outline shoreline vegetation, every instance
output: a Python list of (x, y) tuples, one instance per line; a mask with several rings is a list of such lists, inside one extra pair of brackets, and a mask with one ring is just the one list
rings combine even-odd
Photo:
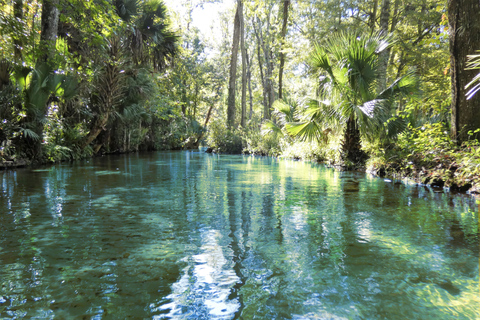
[[(295, 153), (290, 150), (288, 155), (277, 154), (273, 155), (245, 149), (241, 152), (219, 152), (207, 146), (198, 148), (204, 152), (223, 154), (262, 156), (303, 161), (313, 161), (338, 171), (356, 171), (393, 181), (421, 186), (427, 186), (449, 192), (456, 192), (476, 196), (480, 194), (480, 178), (476, 171), (470, 173), (472, 168), (479, 170), (478, 157), (475, 165), (472, 159), (468, 160), (465, 154), (470, 154), (470, 159), (476, 153), (480, 153), (480, 149), (478, 146), (467, 149), (456, 148), (449, 150), (434, 151), (430, 149), (429, 153), (433, 155), (433, 159), (418, 161), (425, 158), (422, 154), (412, 154), (400, 161), (385, 162), (383, 157), (375, 157), (371, 156), (365, 165), (348, 167), (343, 163), (336, 163), (334, 159), (327, 160), (314, 152), (300, 154), (298, 150), (302, 150), (301, 146)], [(35, 163), (21, 159), (14, 161), (0, 161), (0, 170), (14, 170), (18, 168), (32, 167), (56, 164), (48, 161)], [(98, 156), (128, 154), (140, 151), (106, 153)], [(176, 147), (170, 150), (199, 150)], [(57, 162), (76, 161), (71, 159), (64, 159)], [(456, 157), (451, 155), (456, 153)]]

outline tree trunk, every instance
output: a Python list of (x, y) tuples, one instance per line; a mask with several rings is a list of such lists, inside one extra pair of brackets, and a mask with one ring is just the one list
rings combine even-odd
[[(205, 134), (205, 130), (202, 130), (202, 131), (197, 137), (195, 141), (193, 141), (192, 145), (186, 148), (191, 149), (197, 149), (200, 144), (200, 142), (203, 138)], [(208, 124), (211, 117), (211, 114), (213, 110), (215, 105), (212, 103), (209, 108), (204, 122), (204, 128), (206, 128)]]
[(368, 24), (371, 30), (374, 31), (375, 29), (375, 25), (377, 17), (378, 4), (378, 0), (374, 0), (373, 2), (373, 6), (371, 14), (370, 12), (369, 20)]
[(44, 0), (42, 7), (41, 24), (40, 51), (41, 49), (40, 55), (39, 62), (45, 62), (50, 61), (54, 57), (56, 41), (57, 37), (60, 11), (58, 7), (59, 5), (59, 0)]
[[(469, 100), (466, 99), (466, 84), (472, 80), (478, 70), (465, 70), (466, 65), (467, 55), (471, 54), (475, 54), (475, 50), (480, 50), (480, 25), (479, 21), (480, 13), (480, 3), (476, 0), (448, 0), (448, 14), (450, 37), (450, 56), (451, 72), (452, 94), (452, 135), (459, 143), (468, 139), (468, 131), (480, 128), (480, 97), (478, 94)], [(474, 138), (480, 138), (479, 133)]]
[(245, 40), (245, 26), (243, 14), (243, 5), (242, 0), (239, 0), (238, 4), (239, 6), (240, 29), (240, 33), (242, 60), (242, 85), (241, 108), (241, 125), (244, 129), (246, 125), (246, 97), (247, 75), (246, 57)]
[[(283, 10), (283, 22), (281, 34), (281, 49), (284, 49), (287, 29), (288, 17), (290, 1), (288, 0), (284, 0), (283, 5), (284, 3)], [(280, 53), (279, 80), (279, 99), (283, 99), (283, 75), (284, 71), (285, 59), (286, 54), (282, 51)]]
[(105, 128), (106, 125), (108, 121), (109, 115), (107, 112), (106, 114), (102, 115), (99, 116), (93, 125), (91, 130), (90, 130), (88, 135), (85, 138), (82, 145), (82, 149), (83, 149), (92, 143)]
[(252, 64), (249, 58), (249, 56), (247, 52), (246, 53), (247, 73), (247, 79), (249, 95), (249, 104), (250, 108), (249, 115), (249, 120), (251, 120), (253, 115), (253, 96), (251, 84), (251, 68)]
[(273, 78), (273, 66), (269, 41), (270, 36), (269, 32), (270, 28), (270, 14), (267, 15), (266, 37), (263, 36), (260, 19), (257, 16), (258, 27), (258, 31), (257, 36), (264, 56), (266, 69), (265, 70), (265, 89), (267, 97), (267, 103), (264, 109), (264, 119), (268, 120), (271, 118), (270, 113), (275, 97), (274, 93)]
[(187, 105), (188, 101), (187, 96), (187, 87), (186, 80), (183, 80), (182, 83), (183, 84), (182, 89), (181, 102), (182, 100), (181, 109), (182, 115), (186, 116), (187, 114)]
[(257, 39), (257, 56), (259, 67), (261, 82), (263, 90), (263, 99), (264, 113), (263, 118), (266, 119), (265, 112), (266, 111), (268, 107), (267, 88), (266, 80), (263, 71), (263, 62), (261, 56), (261, 41), (258, 30), (255, 26), (255, 21), (253, 21), (253, 24), (255, 35)]
[(236, 74), (238, 53), (240, 36), (240, 22), (239, 9), (241, 9), (241, 1), (239, 0), (236, 11), (234, 21), (233, 40), (232, 49), (229, 78), (228, 96), (227, 103), (227, 128), (233, 128), (235, 121), (235, 106), (236, 84)]
[(360, 134), (356, 120), (352, 115), (347, 121), (347, 125), (344, 134), (344, 140), (342, 144), (342, 159), (350, 161), (354, 165), (363, 165), (366, 158), (366, 154), (361, 148), (361, 139)]
[[(386, 89), (387, 74), (388, 62), (390, 53), (390, 49), (386, 49), (379, 53), (378, 79), (378, 83), (377, 92), (379, 93)], [(386, 35), (388, 34), (388, 30), (390, 14), (390, 0), (382, 0), (382, 6), (380, 16), (380, 30), (381, 34)]]
[(394, 5), (394, 9), (392, 17), (391, 27), (390, 28), (390, 32), (392, 33), (396, 30), (396, 26), (398, 22), (399, 12), (399, 10), (400, 0), (395, 0)]
[(206, 129), (206, 125), (207, 126), (211, 116), (211, 113), (214, 107), (214, 104), (212, 103), (209, 108), (207, 112), (206, 118), (205, 119), (204, 126)]

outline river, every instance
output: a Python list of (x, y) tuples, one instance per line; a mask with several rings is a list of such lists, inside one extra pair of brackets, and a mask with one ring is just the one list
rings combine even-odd
[(40, 168), (0, 172), (2, 191), (0, 202), (0, 319), (476, 319), (480, 319), (478, 209), (474, 197), (467, 195), (457, 195), (429, 188), (402, 184), (354, 172), (339, 172), (313, 163), (248, 156), (215, 155), (189, 151), (109, 156)]

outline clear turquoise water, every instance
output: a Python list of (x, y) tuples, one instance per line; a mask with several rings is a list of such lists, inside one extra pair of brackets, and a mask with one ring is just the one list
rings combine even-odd
[(471, 196), (449, 194), (426, 188), (393, 183), (359, 173), (339, 172), (310, 163), (243, 156), (210, 155), (198, 152), (167, 152), (107, 157), (39, 169), (0, 172), (2, 191), (0, 202), (0, 319), (447, 319), (480, 319), (478, 220), (478, 206)]

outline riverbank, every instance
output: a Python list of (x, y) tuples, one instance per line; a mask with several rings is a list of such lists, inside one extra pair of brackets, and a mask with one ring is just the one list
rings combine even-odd
[(398, 164), (394, 163), (388, 164), (390, 165), (373, 168), (365, 168), (365, 171), (370, 174), (383, 178), (407, 181), (419, 185), (425, 185), (436, 188), (444, 188), (450, 191), (473, 194), (477, 195), (480, 194), (480, 183), (477, 181), (478, 177), (467, 178), (466, 181), (460, 181), (457, 177), (455, 170), (452, 169), (444, 171), (441, 167), (427, 168), (424, 167), (406, 171), (399, 169)]
[[(424, 157), (420, 154), (411, 154), (400, 161), (385, 161), (385, 156), (379, 157), (372, 156), (364, 166), (349, 168), (338, 163), (334, 160), (327, 160), (320, 157), (304, 157), (297, 155), (293, 157), (283, 156), (278, 156), (278, 158), (292, 159), (306, 161), (312, 160), (318, 163), (324, 164), (336, 170), (343, 171), (348, 171), (352, 170), (364, 172), (382, 178), (386, 178), (399, 181), (404, 181), (419, 185), (424, 185), (436, 188), (444, 188), (450, 191), (472, 194), (476, 195), (480, 193), (480, 177), (477, 173), (479, 169), (479, 165), (469, 157), (465, 156), (465, 150), (463, 151), (464, 157), (458, 156), (463, 153), (457, 150), (457, 157), (452, 157), (444, 153), (439, 153), (434, 157), (433, 161), (426, 161)], [(4, 170), (20, 168), (31, 166), (48, 164), (49, 162), (34, 164), (30, 161), (21, 159), (0, 162), (0, 170)], [(210, 153), (215, 152), (212, 148), (206, 147), (205, 152)], [(100, 158), (104, 154), (95, 156)], [(424, 161), (417, 161), (422, 158)], [(267, 156), (263, 154), (259, 156)]]
[(0, 163), (0, 170), (11, 169), (26, 167), (26, 166), (30, 165), (30, 162), (26, 160), (21, 159), (21, 160), (2, 161)]
[[(349, 167), (342, 164), (336, 159), (327, 159), (314, 153), (304, 154), (299, 154), (279, 155), (274, 157), (304, 161), (313, 161), (327, 166), (339, 171), (358, 171), (367, 173), (380, 178), (384, 178), (424, 186), (429, 186), (435, 188), (443, 188), (449, 191), (475, 195), (480, 194), (480, 176), (476, 174), (475, 168), (479, 168), (475, 161), (472, 161), (471, 157), (465, 156), (465, 152), (461, 152), (457, 150), (457, 155), (464, 154), (464, 158), (453, 158), (443, 154), (439, 154), (432, 160), (427, 160), (419, 161), (414, 159), (426, 159), (420, 154), (411, 154), (400, 161), (386, 161), (386, 155), (384, 154), (380, 157), (372, 155), (365, 165)], [(206, 153), (217, 153), (210, 147), (206, 149)], [(269, 156), (264, 154), (247, 153), (243, 153), (259, 156)], [(441, 158), (442, 162), (437, 161)]]

